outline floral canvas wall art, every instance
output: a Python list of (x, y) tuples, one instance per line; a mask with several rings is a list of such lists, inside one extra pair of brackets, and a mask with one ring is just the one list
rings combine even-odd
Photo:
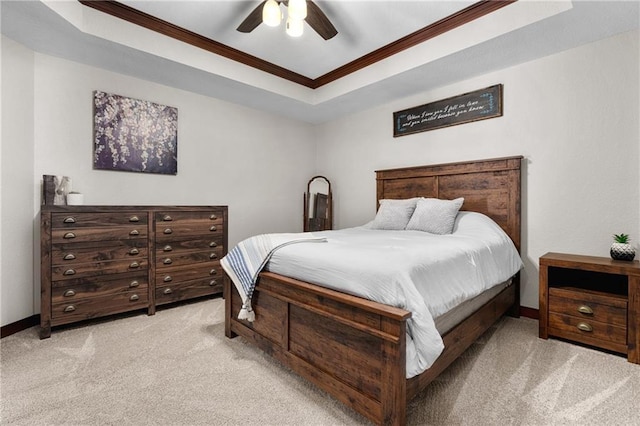
[(94, 91), (94, 169), (102, 169), (177, 175), (177, 108), (99, 91)]

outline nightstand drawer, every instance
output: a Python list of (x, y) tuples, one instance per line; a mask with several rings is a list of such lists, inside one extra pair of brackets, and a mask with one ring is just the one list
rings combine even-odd
[(570, 287), (553, 287), (549, 289), (549, 299), (548, 308), (549, 312), (570, 316), (590, 321), (595, 321), (626, 329), (627, 325), (627, 297), (594, 291), (574, 288)]
[(620, 327), (605, 323), (581, 318), (568, 315), (565, 315), (549, 312), (549, 334), (593, 345), (594, 340), (598, 342), (597, 346), (606, 347), (615, 350), (615, 348), (608, 347), (606, 342), (627, 346), (627, 331), (626, 327)]

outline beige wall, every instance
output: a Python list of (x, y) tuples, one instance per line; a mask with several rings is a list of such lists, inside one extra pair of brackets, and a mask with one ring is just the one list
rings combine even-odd
[(34, 238), (32, 230), (35, 219), (33, 200), (34, 123), (33, 110), (34, 89), (33, 85), (34, 67), (34, 52), (2, 36), (0, 48), (2, 61), (1, 76), (2, 121), (0, 143), (0, 307), (1, 325), (29, 317), (35, 312), (34, 301), (40, 288), (34, 285), (33, 276)]

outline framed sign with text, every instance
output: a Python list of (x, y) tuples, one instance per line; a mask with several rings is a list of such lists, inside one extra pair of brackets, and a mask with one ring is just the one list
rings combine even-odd
[(393, 137), (397, 137), (451, 126), (481, 120), (503, 116), (503, 85), (499, 84), (482, 89), (400, 111), (393, 113), (394, 129)]

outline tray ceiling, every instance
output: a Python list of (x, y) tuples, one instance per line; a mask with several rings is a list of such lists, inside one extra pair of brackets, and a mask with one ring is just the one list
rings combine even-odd
[[(262, 24), (251, 33), (240, 33), (234, 29), (260, 1), (143, 1), (99, 2), (133, 10), (155, 22), (156, 28), (122, 19), (72, 0), (14, 1), (2, 0), (1, 33), (36, 51), (264, 110), (312, 123), (319, 123), (416, 93), (425, 91), (568, 49), (625, 31), (638, 28), (639, 2), (568, 0), (540, 1), (522, 0), (448, 28), (417, 43), (406, 38), (471, 7), (493, 2), (453, 1), (315, 1), (339, 31), (337, 36), (326, 42), (307, 25), (301, 38), (287, 37), (283, 27), (271, 28)], [(215, 53), (208, 42), (230, 49), (231, 55)], [(200, 41), (194, 44), (180, 37), (188, 33)], [(253, 58), (249, 65), (245, 58)]]

